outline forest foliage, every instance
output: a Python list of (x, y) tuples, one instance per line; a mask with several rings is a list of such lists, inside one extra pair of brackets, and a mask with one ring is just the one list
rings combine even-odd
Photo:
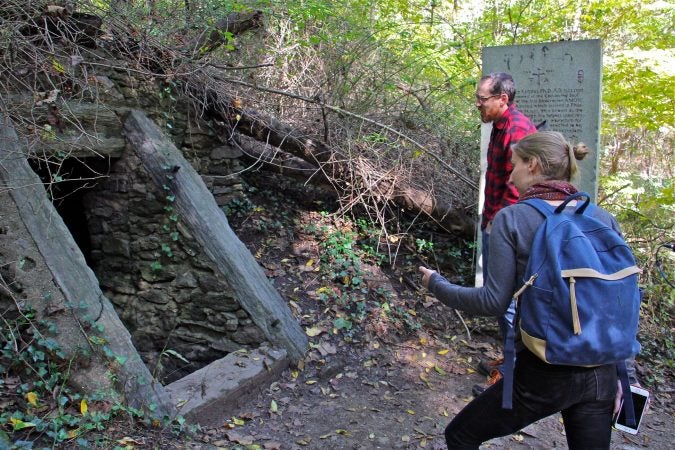
[[(675, 87), (675, 5), (659, 0), (627, 2), (623, 0), (487, 0), (481, 3), (470, 0), (262, 0), (80, 0), (76, 9), (103, 18), (101, 45), (111, 45), (123, 30), (139, 45), (166, 49), (172, 57), (157, 73), (145, 72), (173, 89), (180, 90), (180, 80), (196, 67), (219, 75), (219, 87), (228, 86), (235, 98), (326, 142), (354, 161), (364, 161), (382, 173), (395, 169), (418, 184), (467, 207), (475, 207), (478, 187), (457, 177), (456, 171), (473, 180), (478, 180), (480, 127), (473, 101), (474, 87), (481, 73), (481, 51), (485, 46), (523, 44), (565, 40), (602, 39), (603, 59), (600, 202), (617, 217), (644, 270), (641, 280), (645, 293), (641, 329), (644, 336), (642, 357), (652, 360), (648, 383), (660, 383), (675, 370), (675, 343), (672, 333), (675, 297), (673, 255), (663, 244), (674, 243), (675, 196), (673, 183)], [(43, 8), (52, 3), (4, 0), (0, 1), (0, 95), (6, 94), (16, 58), (22, 22), (32, 15), (31, 8)], [(262, 27), (240, 35), (217, 30), (224, 44), (215, 50), (192, 45), (216, 29), (217, 22), (232, 12), (261, 11)], [(360, 206), (369, 220), (391, 233), (411, 232), (389, 217), (397, 215), (396, 209), (371, 199)], [(101, 427), (99, 418), (85, 425), (91, 428)], [(343, 212), (350, 212), (352, 203), (344, 202)], [(41, 350), (32, 349), (41, 363)], [(50, 64), (47, 57), (35, 64)], [(57, 434), (55, 440), (73, 438)]]
[[(357, 161), (376, 174), (394, 171), (467, 209), (476, 203), (479, 160), (479, 126), (472, 98), (481, 70), (481, 51), (485, 46), (520, 44), (567, 40), (602, 39), (603, 55), (600, 203), (616, 214), (645, 271), (646, 310), (661, 326), (654, 327), (666, 349), (675, 345), (667, 336), (675, 293), (655, 268), (659, 256), (667, 279), (673, 280), (672, 258), (661, 245), (673, 241), (673, 170), (675, 71), (673, 67), (675, 14), (673, 4), (661, 1), (583, 0), (521, 0), (476, 2), (461, 0), (446, 2), (434, 0), (244, 0), (129, 0), (77, 2), (77, 10), (103, 18), (101, 46), (110, 46), (125, 33), (138, 47), (163, 48), (172, 60), (156, 62), (158, 73), (146, 72), (172, 88), (195, 67), (215, 70), (236, 101), (263, 111), (325, 141), (351, 161)], [(49, 6), (5, 0), (1, 18), (5, 25), (0, 33), (4, 71), (14, 73), (13, 58), (17, 53), (17, 34), (36, 10)], [(362, 196), (361, 211), (388, 233), (404, 232), (396, 220), (396, 208)], [(260, 11), (263, 23), (258, 29), (238, 35), (217, 28), (218, 21), (234, 12)], [(215, 30), (225, 44), (216, 49), (193, 46)], [(348, 192), (341, 212), (351, 212), (353, 192)], [(364, 180), (353, 180), (337, 187), (346, 191)]]
[[(308, 0), (237, 2), (207, 1), (192, 4), (188, 15), (186, 4), (158, 1), (137, 4), (139, 13), (155, 15), (162, 18), (145, 24), (147, 33), (170, 40), (171, 32), (162, 25), (178, 18), (187, 27), (204, 28), (228, 11), (252, 8), (264, 12), (264, 33), (233, 38), (217, 57), (233, 66), (257, 66), (253, 69), (232, 75), (252, 86), (247, 100), (292, 123), (317, 124), (322, 111), (324, 123), (312, 131), (344, 149), (349, 156), (366, 154), (371, 161), (385, 162), (385, 167), (409, 167), (411, 171), (436, 180), (449, 178), (446, 170), (430, 159), (408, 141), (384, 127), (372, 127), (373, 121), (400, 131), (445, 159), (451, 165), (477, 178), (479, 131), (472, 96), (481, 71), (481, 51), (485, 46), (523, 44), (565, 40), (602, 39), (603, 52), (602, 123), (601, 134), (600, 203), (616, 214), (645, 271), (642, 280), (645, 290), (645, 327), (652, 336), (645, 348), (646, 355), (667, 348), (663, 366), (673, 369), (671, 325), (675, 296), (672, 252), (664, 251), (663, 245), (673, 242), (674, 195), (672, 162), (674, 153), (675, 70), (671, 64), (675, 55), (675, 7), (664, 1), (578, 0), (522, 0), (474, 2), (470, 1), (398, 0), (372, 2), (368, 0)], [(256, 86), (321, 100), (316, 104), (307, 104), (291, 96), (258, 94)], [(320, 104), (334, 105), (355, 115), (327, 118)], [(439, 195), (450, 195), (462, 183), (454, 180), (449, 184), (433, 183)], [(477, 194), (474, 188), (459, 191), (462, 196)], [(422, 163), (426, 170), (416, 171), (415, 161)], [(368, 117), (371, 123), (357, 118)]]

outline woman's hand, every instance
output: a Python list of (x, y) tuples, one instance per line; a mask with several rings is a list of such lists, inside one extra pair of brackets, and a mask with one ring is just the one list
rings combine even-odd
[(613, 417), (615, 417), (619, 414), (622, 402), (623, 396), (623, 392), (622, 385), (620, 380), (617, 380), (618, 387), (614, 402)]
[[(617, 380), (618, 387), (614, 403), (613, 417), (616, 418), (620, 411), (622, 405), (623, 395), (623, 390), (622, 385), (620, 380)], [(646, 404), (644, 408), (645, 413), (649, 405), (650, 399), (648, 399)], [(636, 382), (631, 386), (641, 387), (640, 383)]]
[(421, 272), (422, 276), (422, 285), (426, 288), (428, 288), (429, 282), (431, 275), (436, 272), (423, 266), (419, 266), (419, 271)]

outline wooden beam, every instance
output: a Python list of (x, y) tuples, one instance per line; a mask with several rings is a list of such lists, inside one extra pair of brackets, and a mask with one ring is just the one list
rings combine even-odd
[(284, 300), (272, 285), (255, 259), (229, 226), (226, 216), (218, 206), (199, 175), (170, 140), (163, 134), (160, 128), (141, 111), (133, 110), (125, 120), (125, 131), (127, 138), (158, 187), (168, 186), (175, 197), (174, 205), (179, 214), (179, 220), (188, 225), (190, 231), (233, 288), (235, 297), (272, 344), (285, 349), (292, 360), (297, 361), (303, 358), (308, 346), (307, 337), (293, 316)]

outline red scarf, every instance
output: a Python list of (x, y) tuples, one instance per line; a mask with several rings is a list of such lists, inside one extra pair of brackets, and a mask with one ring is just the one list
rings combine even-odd
[(543, 181), (545, 182), (538, 183), (531, 186), (519, 197), (519, 201), (534, 198), (538, 198), (546, 200), (565, 200), (570, 195), (578, 192), (577, 188), (568, 182), (562, 181)]

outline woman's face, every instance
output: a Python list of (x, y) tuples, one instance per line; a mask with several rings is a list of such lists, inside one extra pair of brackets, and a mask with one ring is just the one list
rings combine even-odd
[(518, 190), (521, 195), (531, 186), (535, 183), (534, 168), (536, 165), (533, 160), (526, 161), (514, 152), (513, 151), (511, 160), (512, 166), (512, 171), (509, 180), (509, 182), (513, 183)]

